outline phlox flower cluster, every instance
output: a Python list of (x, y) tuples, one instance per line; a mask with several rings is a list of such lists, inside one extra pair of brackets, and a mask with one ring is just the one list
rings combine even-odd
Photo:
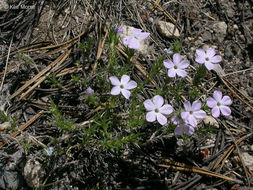
[[(138, 50), (139, 49), (141, 44), (140, 45), (141, 40), (143, 40), (147, 38), (150, 34), (151, 33), (144, 32), (143, 33), (141, 29), (133, 28), (131, 35), (127, 36), (124, 36), (123, 40), (123, 44), (127, 47), (128, 47), (132, 49)], [(123, 31), (122, 27), (119, 27), (118, 32), (122, 32)]]
[[(183, 135), (185, 134), (189, 136), (193, 134), (197, 125), (200, 120), (205, 118), (207, 114), (204, 110), (201, 109), (203, 103), (199, 100), (191, 102), (186, 100), (183, 104), (184, 108), (177, 116), (171, 116), (171, 122), (176, 125), (174, 132), (177, 135)], [(153, 122), (157, 121), (160, 125), (164, 125), (168, 123), (168, 116), (172, 114), (174, 111), (173, 107), (169, 104), (165, 103), (165, 101), (163, 97), (159, 95), (155, 95), (152, 99), (148, 99), (144, 101), (144, 106), (147, 110), (146, 117), (146, 122)], [(211, 108), (211, 112), (212, 116), (216, 118), (221, 115), (228, 116), (231, 114), (231, 110), (228, 106), (232, 104), (232, 99), (228, 96), (222, 96), (222, 91), (215, 90), (212, 97), (207, 98), (206, 105)], [(181, 59), (181, 55), (179, 53), (175, 53), (172, 57), (174, 59), (167, 59), (163, 61), (164, 66), (168, 69), (168, 77), (174, 77), (178, 76), (184, 78), (188, 73), (184, 70), (189, 67), (190, 63), (187, 59)], [(120, 80), (115, 76), (108, 77), (110, 80), (113, 87), (111, 90), (111, 95), (117, 95), (121, 94), (127, 99), (129, 99), (131, 94), (130, 90), (131, 90), (137, 87), (137, 83), (130, 79), (129, 75), (123, 75)], [(220, 55), (216, 55), (214, 48), (210, 48), (205, 51), (202, 49), (197, 49), (195, 61), (200, 64), (204, 64), (207, 69), (210, 70), (214, 68), (214, 64), (219, 63), (222, 59)], [(123, 39), (123, 44), (128, 47), (134, 49), (140, 49), (140, 40), (143, 40), (149, 36), (150, 34), (141, 30), (134, 28), (131, 36), (125, 36)], [(116, 32), (122, 32), (122, 28), (118, 27)], [(171, 52), (166, 54), (169, 56), (173, 52)]]

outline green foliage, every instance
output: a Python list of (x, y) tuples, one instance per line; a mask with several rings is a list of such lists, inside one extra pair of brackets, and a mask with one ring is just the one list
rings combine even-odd
[(72, 81), (76, 84), (78, 84), (80, 81), (81, 75), (71, 75)]
[(82, 43), (81, 41), (79, 45), (79, 50), (82, 56), (81, 64), (82, 63), (83, 63), (83, 67), (84, 66), (89, 63), (89, 61), (91, 54), (94, 42), (94, 39), (92, 38), (88, 38), (90, 37), (83, 39)]
[(159, 58), (153, 63), (150, 73), (149, 73), (151, 77), (159, 73), (159, 72), (163, 66), (163, 62), (165, 58), (165, 56), (163, 56)]
[(7, 114), (3, 113), (5, 112), (0, 112), (0, 119), (1, 123), (8, 121), (10, 121), (10, 119)]
[(180, 53), (182, 46), (182, 41), (176, 40), (171, 44), (174, 55), (176, 53)]
[(62, 85), (58, 79), (57, 80), (56, 74), (52, 74), (52, 76), (51, 77), (47, 77), (48, 82), (51, 83), (56, 87), (61, 89), (62, 87)]
[(178, 84), (173, 86), (169, 86), (169, 93), (178, 101), (182, 100), (181, 99), (181, 95), (183, 94), (184, 90), (183, 91), (184, 85), (184, 81), (182, 80), (180, 80)]
[(210, 125), (205, 125), (207, 126), (198, 129), (198, 133), (199, 132), (202, 134), (207, 134), (208, 133), (213, 134), (217, 134), (218, 131), (219, 130)]
[(66, 119), (64, 115), (62, 114), (61, 113), (57, 106), (55, 105), (53, 101), (51, 102), (50, 113), (51, 113), (53, 117), (53, 121), (56, 126), (61, 130), (65, 132), (67, 132), (71, 130), (74, 125), (75, 124), (71, 121)]
[(206, 75), (206, 68), (203, 63), (202, 65), (200, 65), (195, 76), (193, 80), (193, 85), (196, 86), (201, 82), (201, 78), (202, 80)]
[(19, 53), (18, 58), (25, 61), (26, 65), (29, 66), (33, 64), (33, 62), (31, 58), (25, 54), (23, 53)]

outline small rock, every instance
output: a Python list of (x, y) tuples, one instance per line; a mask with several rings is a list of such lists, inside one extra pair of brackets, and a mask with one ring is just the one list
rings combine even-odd
[(246, 166), (250, 169), (248, 170), (252, 170), (253, 172), (253, 156), (247, 153), (248, 152), (243, 152), (245, 153), (242, 153), (242, 157)]
[(203, 120), (205, 125), (209, 125), (213, 126), (217, 128), (219, 128), (219, 124), (216, 119), (211, 116), (206, 116), (204, 120)]
[(23, 174), (26, 181), (29, 187), (36, 188), (38, 188), (42, 183), (43, 179), (45, 175), (45, 171), (44, 170), (41, 166), (41, 165), (38, 161), (30, 159), (26, 164), (24, 168)]
[(180, 37), (180, 35), (179, 31), (174, 24), (173, 24), (169, 22), (162, 21), (158, 21), (157, 24), (157, 28), (161, 35), (162, 35), (167, 38), (176, 38)]
[(0, 131), (3, 131), (9, 129), (11, 127), (11, 123), (7, 121), (8, 122), (5, 122), (1, 124), (0, 125)]
[(6, 0), (0, 0), (0, 12), (4, 12), (8, 10), (9, 8), (9, 6)]
[(17, 171), (13, 170), (12, 170), (7, 166), (9, 165), (3, 165), (1, 162), (0, 165), (0, 188), (3, 189), (19, 189), (23, 184), (22, 177)]
[(212, 28), (214, 32), (214, 39), (221, 43), (221, 41), (222, 43), (226, 35), (227, 31), (227, 24), (224, 22), (215, 22), (212, 26)]
[(202, 35), (203, 40), (206, 42), (213, 40), (212, 39), (212, 33), (208, 31), (204, 31)]

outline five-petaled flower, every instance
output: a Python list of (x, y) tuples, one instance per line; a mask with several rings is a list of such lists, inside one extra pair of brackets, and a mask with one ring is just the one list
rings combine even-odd
[(214, 68), (214, 64), (217, 63), (221, 62), (222, 59), (221, 56), (217, 55), (214, 54), (216, 54), (215, 49), (211, 48), (210, 48), (206, 50), (206, 52), (202, 49), (198, 49), (196, 50), (197, 58), (196, 56), (195, 61), (199, 63), (200, 64), (205, 64), (205, 66), (208, 70), (212, 70)]
[(197, 100), (193, 102), (191, 106), (191, 103), (188, 101), (184, 102), (184, 104), (185, 112), (182, 112), (181, 115), (182, 119), (184, 120), (194, 127), (197, 126), (197, 119), (202, 119), (206, 117), (206, 115), (205, 111), (201, 110), (201, 101)]
[(173, 109), (171, 105), (167, 104), (163, 105), (164, 103), (164, 98), (159, 95), (155, 95), (152, 100), (149, 99), (144, 101), (144, 105), (148, 112), (146, 115), (146, 120), (149, 122), (154, 122), (156, 119), (161, 125), (165, 125), (167, 122), (167, 118), (163, 115), (168, 115), (172, 113), (173, 111)]
[(188, 60), (182, 60), (181, 62), (181, 55), (178, 53), (177, 53), (173, 55), (173, 61), (172, 61), (169, 59), (163, 61), (165, 67), (169, 69), (168, 72), (168, 76), (171, 77), (175, 77), (177, 75), (181, 77), (185, 77), (187, 74), (185, 70), (184, 69), (188, 67), (190, 63), (189, 62)]
[(179, 136), (183, 136), (181, 135), (185, 134), (188, 136), (191, 136), (194, 132), (194, 127), (187, 122), (188, 121), (183, 121), (178, 118), (177, 116), (173, 116), (171, 119), (172, 123), (176, 125), (177, 125), (177, 126), (174, 131), (175, 134)]
[(227, 96), (222, 97), (222, 93), (223, 92), (215, 90), (213, 94), (213, 98), (211, 97), (210, 96), (207, 100), (207, 106), (211, 108), (212, 108), (212, 116), (216, 118), (220, 116), (220, 112), (225, 116), (229, 116), (231, 113), (231, 109), (227, 106), (233, 103), (232, 102), (231, 97)]
[(113, 86), (114, 84), (114, 86), (111, 90), (111, 94), (113, 95), (117, 95), (121, 93), (122, 93), (123, 96), (127, 99), (129, 99), (131, 92), (128, 90), (133, 89), (137, 87), (137, 83), (135, 81), (131, 80), (130, 81), (130, 77), (126, 75), (124, 75), (122, 76), (120, 82), (119, 79), (117, 77), (113, 76), (109, 77), (110, 80)]
[(140, 40), (143, 40), (147, 38), (150, 34), (151, 33), (144, 32), (143, 33), (141, 29), (134, 28), (132, 31), (132, 35), (128, 36), (125, 36), (123, 39), (123, 44), (128, 47), (132, 49), (136, 49), (136, 50), (140, 48)]

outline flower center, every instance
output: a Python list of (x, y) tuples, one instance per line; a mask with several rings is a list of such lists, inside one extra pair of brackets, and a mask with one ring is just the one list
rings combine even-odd
[(159, 109), (157, 107), (154, 111), (157, 113), (159, 113)]
[(204, 59), (207, 61), (211, 60), (207, 57)]
[(218, 107), (222, 105), (221, 104), (219, 101), (217, 104)]
[(193, 113), (193, 111), (190, 111), (189, 114), (192, 115)]
[(179, 68), (175, 65), (174, 68), (175, 69)]
[(124, 85), (121, 84), (120, 87), (122, 90), (124, 87)]

